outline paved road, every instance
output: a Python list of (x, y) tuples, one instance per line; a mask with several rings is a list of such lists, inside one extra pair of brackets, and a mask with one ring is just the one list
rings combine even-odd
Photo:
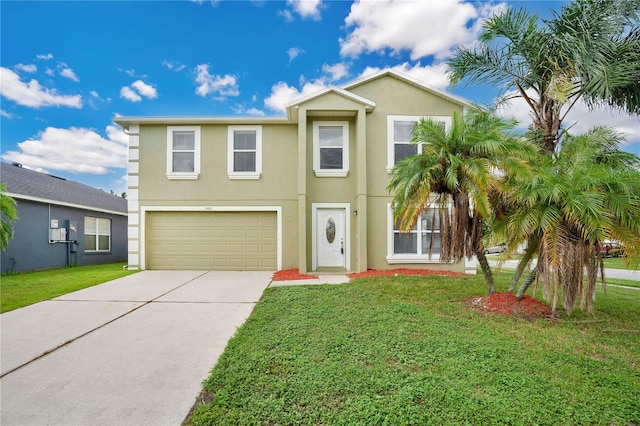
[(0, 315), (1, 331), (0, 425), (56, 424), (97, 425), (179, 425), (185, 417), (201, 389), (201, 384), (225, 347), (228, 340), (248, 317), (270, 281), (271, 272), (144, 271), (127, 277)]
[[(615, 269), (605, 268), (605, 278), (615, 278), (620, 279), (640, 281), (640, 271), (633, 271), (629, 270)], [(517, 260), (511, 260), (503, 262), (503, 268), (514, 269), (517, 267)], [(498, 262), (494, 260), (489, 260), (490, 266), (497, 266)], [(636, 288), (634, 287), (627, 287), (630, 288)]]

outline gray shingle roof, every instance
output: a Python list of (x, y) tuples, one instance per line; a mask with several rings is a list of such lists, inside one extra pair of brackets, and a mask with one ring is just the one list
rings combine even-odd
[(0, 180), (6, 187), (8, 193), (49, 200), (53, 202), (59, 202), (87, 207), (89, 210), (96, 209), (127, 213), (127, 200), (120, 197), (83, 184), (9, 164), (0, 162)]

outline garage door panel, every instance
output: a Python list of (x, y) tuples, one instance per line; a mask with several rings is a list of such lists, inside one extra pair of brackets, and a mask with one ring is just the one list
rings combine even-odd
[(147, 217), (147, 268), (152, 269), (242, 270), (275, 270), (277, 263), (277, 229), (275, 212), (150, 212)]

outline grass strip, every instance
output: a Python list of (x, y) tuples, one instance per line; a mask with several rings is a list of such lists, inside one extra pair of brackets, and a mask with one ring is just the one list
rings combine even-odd
[(88, 287), (128, 275), (137, 272), (123, 269), (126, 263), (109, 264), (60, 268), (30, 272), (24, 272), (8, 275), (3, 275), (0, 279), (0, 313), (6, 312)]

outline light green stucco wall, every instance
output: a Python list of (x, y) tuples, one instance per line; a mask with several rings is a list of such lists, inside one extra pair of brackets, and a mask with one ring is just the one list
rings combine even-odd
[(293, 125), (262, 125), (262, 174), (259, 180), (230, 180), (227, 171), (227, 145), (228, 125), (201, 125), (201, 171), (198, 180), (169, 180), (166, 175), (167, 133), (167, 125), (144, 125), (140, 127), (139, 196), (139, 206), (282, 206), (283, 255), (282, 260), (284, 269), (297, 267), (298, 234), (297, 229), (298, 214), (297, 205), (297, 127)]

